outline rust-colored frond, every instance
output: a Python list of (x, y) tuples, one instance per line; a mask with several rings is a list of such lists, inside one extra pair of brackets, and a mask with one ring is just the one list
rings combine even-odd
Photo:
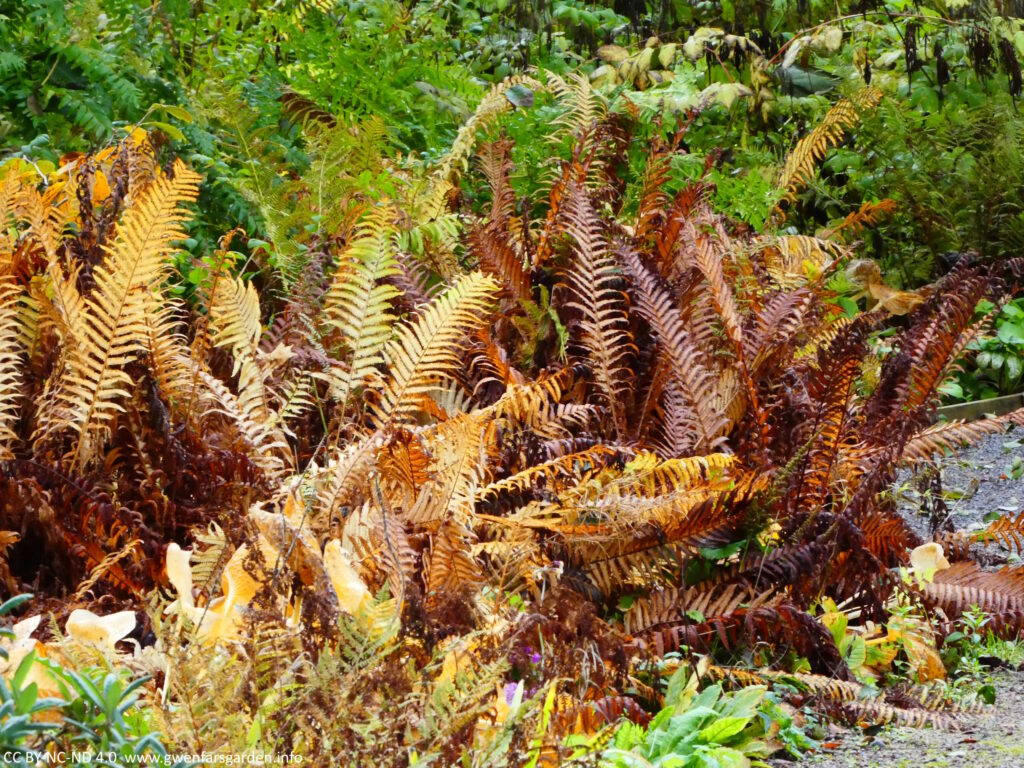
[(974, 539), (987, 544), (992, 541), (997, 541), (1013, 551), (1024, 552), (1024, 510), (1016, 516), (1010, 515), (1003, 515), (991, 523), (986, 528), (974, 535)]
[(848, 214), (840, 223), (823, 233), (823, 237), (831, 239), (837, 237), (846, 241), (855, 236), (867, 228), (876, 226), (880, 220), (896, 211), (899, 206), (895, 200), (887, 198), (877, 202), (867, 201), (863, 203), (859, 209)]
[(676, 587), (659, 590), (646, 597), (637, 599), (624, 616), (625, 629), (632, 635), (645, 633), (662, 625), (673, 624), (686, 621), (688, 617), (719, 616), (730, 614), (742, 607), (755, 608), (774, 600), (776, 591), (773, 587), (759, 594), (746, 584), (727, 584), (708, 588), (697, 586), (682, 589)]
[(808, 614), (790, 605), (784, 603), (773, 607), (762, 607), (749, 610), (741, 608), (731, 613), (704, 621), (654, 630), (635, 641), (638, 649), (646, 648), (661, 656), (685, 646), (692, 650), (708, 653), (717, 642), (728, 652), (760, 642), (776, 643), (791, 648), (810, 662), (813, 669), (841, 680), (852, 680), (853, 676), (840, 654), (828, 629)]
[(713, 450), (724, 441), (728, 421), (724, 414), (717, 409), (718, 399), (715, 389), (716, 381), (704, 365), (701, 352), (695, 347), (682, 316), (670, 293), (658, 283), (657, 278), (648, 272), (634, 251), (621, 252), (621, 257), (632, 279), (637, 310), (651, 326), (669, 364), (674, 388), (685, 402), (687, 412), (674, 411), (694, 432), (693, 446), (679, 445), (676, 449), (704, 452)]
[(578, 341), (588, 355), (600, 399), (610, 412), (618, 435), (623, 437), (626, 432), (625, 414), (630, 392), (630, 366), (635, 350), (628, 323), (626, 298), (604, 233), (586, 192), (581, 186), (573, 184), (567, 192), (563, 214), (564, 231), (572, 240), (572, 263), (568, 276), (568, 284), (572, 297), (566, 306), (579, 313), (580, 318), (575, 330)]
[(500, 282), (515, 301), (522, 301), (531, 299), (530, 280), (521, 254), (517, 252), (505, 227), (492, 222), (472, 230), (467, 237), (469, 251), (484, 272)]
[(1004, 417), (967, 422), (956, 420), (938, 423), (922, 430), (907, 441), (901, 460), (905, 464), (911, 464), (933, 460), (936, 456), (949, 452), (955, 453), (959, 448), (979, 440), (986, 435), (1002, 433), (1006, 430), (1008, 424), (1017, 417), (1010, 415)]
[(870, 726), (889, 725), (918, 728), (927, 727), (950, 731), (959, 729), (956, 720), (949, 715), (924, 709), (902, 709), (878, 700), (845, 702), (835, 708), (837, 714), (843, 719), (865, 728)]

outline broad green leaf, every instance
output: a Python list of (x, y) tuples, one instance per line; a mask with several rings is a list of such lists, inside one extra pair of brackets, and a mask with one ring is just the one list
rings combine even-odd
[(153, 105), (152, 108), (166, 112), (168, 114), (189, 124), (193, 123), (193, 117), (187, 110), (180, 106), (167, 104), (158, 103)]
[(182, 132), (176, 127), (168, 123), (160, 121), (154, 121), (150, 120), (146, 124), (154, 127), (160, 130), (173, 140), (182, 141), (186, 138)]
[(700, 740), (708, 744), (724, 744), (744, 730), (749, 722), (749, 718), (733, 716), (734, 717), (721, 717), (708, 726), (702, 729), (699, 733)]

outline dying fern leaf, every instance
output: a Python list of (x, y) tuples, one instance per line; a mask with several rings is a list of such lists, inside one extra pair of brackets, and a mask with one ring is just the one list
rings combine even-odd
[(821, 123), (799, 142), (786, 159), (778, 177), (777, 186), (786, 192), (783, 200), (793, 202), (800, 191), (808, 184), (815, 174), (817, 163), (822, 160), (830, 147), (838, 145), (847, 133), (859, 120), (861, 112), (875, 107), (882, 98), (882, 92), (875, 87), (866, 87), (852, 99), (841, 98), (826, 114)]
[(23, 362), (22, 357), (20, 312), (18, 306), (20, 291), (11, 276), (0, 274), (0, 459), (12, 458), (11, 448), (17, 440), (15, 426), (19, 418), (22, 395), (21, 388)]
[(628, 323), (626, 298), (620, 287), (621, 280), (601, 226), (585, 190), (574, 183), (567, 192), (564, 210), (564, 231), (571, 238), (573, 258), (567, 281), (573, 297), (566, 305), (580, 313), (579, 342), (588, 354), (600, 398), (611, 414), (618, 436), (623, 437), (626, 431), (625, 417), (629, 394), (630, 362), (635, 350)]
[(381, 353), (391, 336), (395, 316), (392, 307), (400, 292), (385, 280), (401, 273), (396, 257), (395, 230), (389, 219), (392, 214), (387, 206), (383, 206), (368, 217), (339, 259), (339, 265), (325, 298), (323, 312), (326, 323), (340, 331), (342, 342), (348, 351), (348, 364), (344, 372), (331, 377), (336, 398), (344, 405), (348, 403), (353, 390), (377, 379), (383, 360)]
[(94, 270), (95, 290), (87, 300), (79, 342), (71, 349), (67, 365), (57, 386), (57, 409), (41, 415), (37, 439), (68, 429), (78, 434), (70, 453), (71, 463), (81, 468), (93, 461), (110, 432), (112, 419), (123, 409), (122, 401), (128, 397), (133, 385), (124, 367), (145, 348), (147, 335), (147, 314), (153, 311), (154, 290), (170, 267), (168, 257), (173, 242), (186, 237), (180, 226), (190, 216), (183, 205), (196, 199), (201, 178), (179, 161), (175, 164), (173, 177), (161, 177), (149, 185), (124, 215), (114, 244)]
[(634, 293), (637, 299), (637, 310), (653, 329), (657, 340), (669, 364), (674, 387), (683, 399), (686, 407), (685, 424), (691, 428), (695, 438), (692, 446), (678, 446), (677, 450), (691, 449), (700, 452), (712, 451), (724, 440), (728, 421), (723, 413), (716, 408), (715, 380), (703, 364), (700, 352), (693, 344), (680, 312), (671, 296), (645, 268), (635, 253), (628, 251), (621, 255), (633, 282)]
[(389, 378), (378, 402), (370, 405), (378, 425), (411, 420), (420, 409), (422, 400), (436, 383), (459, 366), (459, 349), (473, 330), (486, 324), (489, 316), (489, 304), (498, 287), (492, 279), (477, 272), (463, 277), (457, 284), (431, 302), (414, 321), (403, 326), (385, 350), (385, 358), (389, 366)]

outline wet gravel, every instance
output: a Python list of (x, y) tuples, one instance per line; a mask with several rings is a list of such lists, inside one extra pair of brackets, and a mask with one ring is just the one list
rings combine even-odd
[(960, 449), (957, 454), (938, 460), (938, 468), (921, 467), (915, 472), (904, 471), (899, 475), (894, 491), (897, 495), (899, 507), (908, 523), (926, 540), (930, 538), (932, 517), (931, 512), (935, 505), (936, 489), (932, 484), (935, 473), (940, 475), (941, 499), (937, 522), (947, 524), (950, 529), (970, 531), (983, 528), (996, 516), (1020, 513), (1024, 508), (1024, 477), (1014, 479), (1014, 459), (1024, 459), (1024, 429), (1012, 426), (1006, 433), (991, 435), (971, 447)]
[(1024, 764), (1024, 671), (1002, 671), (995, 672), (996, 704), (988, 712), (979, 715), (961, 716), (961, 731), (941, 731), (933, 729), (894, 728), (885, 730), (873, 737), (866, 737), (859, 733), (847, 735), (836, 749), (808, 757), (799, 764), (810, 768), (1021, 768)]
[[(1001, 669), (992, 674), (996, 690), (996, 704), (982, 715), (961, 716), (961, 730), (946, 732), (933, 729), (888, 728), (871, 737), (854, 730), (839, 738), (837, 747), (806, 758), (800, 764), (822, 768), (1024, 768), (1024, 670)], [(1014, 457), (1024, 457), (1024, 429), (1014, 428), (1004, 434), (992, 435), (970, 448), (961, 449), (956, 456), (943, 459), (938, 462), (944, 510), (940, 504), (938, 518), (947, 517), (955, 530), (982, 529), (994, 515), (1019, 514), (1024, 508), (1024, 478), (1013, 478)], [(901, 475), (896, 485), (899, 507), (907, 520), (926, 540), (930, 535), (936, 487), (925, 470)], [(986, 562), (994, 565), (1017, 561), (1017, 556), (990, 544), (984, 553)]]

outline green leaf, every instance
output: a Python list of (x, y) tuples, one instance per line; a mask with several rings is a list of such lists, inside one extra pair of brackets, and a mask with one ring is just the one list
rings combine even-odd
[(160, 130), (173, 140), (184, 141), (186, 137), (184, 135), (180, 130), (171, 124), (159, 121), (147, 121), (146, 124), (154, 127)]
[(697, 737), (706, 744), (724, 744), (744, 730), (749, 722), (749, 718), (732, 716), (720, 718), (700, 731)]
[(157, 103), (152, 105), (152, 109), (163, 111), (172, 116), (186, 123), (190, 124), (194, 122), (192, 115), (188, 111), (182, 107), (175, 105)]
[(533, 91), (525, 85), (518, 84), (508, 88), (505, 92), (505, 97), (513, 106), (527, 109), (533, 106), (535, 97)]
[(866, 644), (863, 638), (859, 635), (855, 635), (852, 639), (850, 650), (846, 658), (847, 663), (851, 670), (855, 670), (863, 666), (866, 658)]

